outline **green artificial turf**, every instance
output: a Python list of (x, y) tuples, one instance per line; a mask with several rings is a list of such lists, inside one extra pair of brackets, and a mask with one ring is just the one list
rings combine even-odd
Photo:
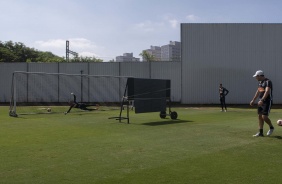
[[(280, 158), (282, 151), (282, 132), (276, 124), (277, 119), (282, 118), (282, 109), (273, 109), (270, 116), (276, 129), (271, 137), (251, 137), (258, 131), (256, 108), (230, 108), (227, 113), (221, 112), (219, 108), (195, 108), (189, 107), (171, 108), (178, 113), (178, 120), (171, 120), (168, 116), (165, 120), (160, 118), (158, 113), (150, 113), (136, 114), (130, 110), (130, 125), (124, 119), (121, 124), (118, 120), (108, 118), (120, 115), (118, 110), (101, 110), (89, 112), (75, 110), (65, 116), (63, 112), (69, 107), (52, 107), (52, 113), (27, 114), (14, 118), (8, 116), (8, 107), (1, 106), (0, 111), (0, 183), (28, 183), (50, 183), (54, 184), (75, 183), (87, 184), (92, 183), (102, 184), (106, 183), (113, 184), (121, 183), (144, 184), (159, 184), (170, 183), (174, 184), (201, 183), (220, 184), (218, 183), (238, 184), (281, 183), (282, 158)], [(32, 111), (34, 107), (26, 107), (26, 111)], [(264, 130), (266, 135), (268, 129), (266, 125)]]

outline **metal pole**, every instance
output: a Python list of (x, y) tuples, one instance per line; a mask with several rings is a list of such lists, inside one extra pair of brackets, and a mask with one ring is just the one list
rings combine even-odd
[(149, 77), (151, 80), (151, 62), (153, 61), (149, 61)]
[(67, 39), (66, 44), (66, 62), (69, 62), (69, 41)]
[(79, 71), (81, 72), (81, 102), (83, 102), (83, 76), (82, 76), (83, 74), (83, 70)]
[(14, 105), (13, 103), (14, 107), (14, 112), (16, 115), (16, 102), (17, 98), (16, 93), (17, 95), (16, 90), (16, 78), (15, 80), (16, 76), (13, 74), (14, 80), (13, 81), (13, 85), (14, 91), (13, 89), (14, 95), (13, 93), (14, 97)]

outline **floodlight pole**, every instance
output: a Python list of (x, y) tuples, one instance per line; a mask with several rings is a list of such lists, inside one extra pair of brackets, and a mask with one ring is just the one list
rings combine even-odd
[(69, 42), (70, 41), (66, 40), (66, 61), (69, 62), (69, 54), (71, 54), (75, 56), (77, 58), (78, 57), (78, 53), (77, 53), (73, 51), (69, 50)]
[(66, 61), (69, 62), (69, 41), (67, 39), (66, 44)]

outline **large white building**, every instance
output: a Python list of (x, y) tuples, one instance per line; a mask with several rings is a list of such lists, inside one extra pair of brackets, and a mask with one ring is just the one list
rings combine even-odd
[[(151, 55), (153, 56), (155, 61), (161, 61), (161, 47), (159, 46), (151, 46), (150, 49), (144, 50), (145, 51), (150, 55)], [(146, 61), (146, 58), (143, 57), (142, 60), (145, 61)]]
[[(145, 51), (149, 54), (153, 56), (154, 57), (156, 61), (180, 61), (181, 59), (181, 42), (175, 41), (170, 41), (170, 43), (166, 45), (160, 46), (151, 46), (151, 48), (146, 50), (143, 51)], [(143, 61), (146, 61), (145, 57), (144, 59), (143, 57)]]
[(180, 61), (181, 59), (181, 42), (173, 41), (169, 41), (171, 42), (167, 45), (165, 45), (161, 46), (161, 60), (164, 61)]

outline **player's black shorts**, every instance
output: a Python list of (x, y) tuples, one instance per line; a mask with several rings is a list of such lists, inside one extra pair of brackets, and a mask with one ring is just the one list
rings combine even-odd
[(272, 100), (266, 100), (268, 101), (264, 101), (262, 106), (258, 107), (258, 111), (257, 109), (258, 114), (260, 114), (268, 116), (270, 112), (272, 104)]

